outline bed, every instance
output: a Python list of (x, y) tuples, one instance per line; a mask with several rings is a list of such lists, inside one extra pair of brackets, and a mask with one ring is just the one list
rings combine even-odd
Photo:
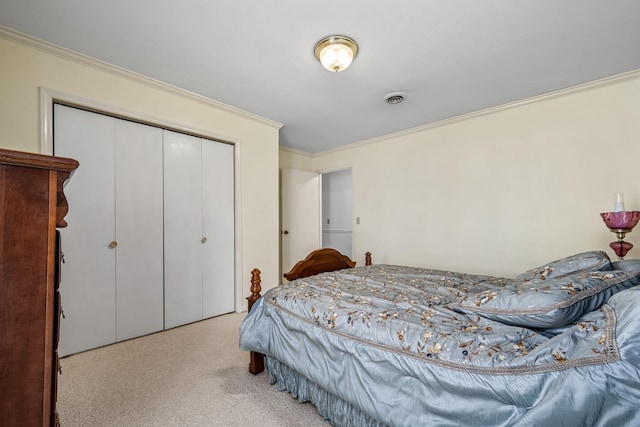
[[(271, 382), (301, 401), (311, 401), (330, 424), (342, 426), (540, 426), (640, 426), (640, 285), (640, 260), (611, 261), (603, 251), (591, 251), (572, 255), (523, 272), (514, 279), (395, 265), (369, 265), (358, 267), (336, 251), (322, 250), (311, 254), (291, 271), (290, 281), (259, 296), (259, 273), (252, 277), (253, 306), (240, 327), (240, 348), (252, 352), (252, 363), (265, 355)], [(342, 261), (325, 263), (327, 257)], [(318, 264), (327, 264), (324, 273)]]

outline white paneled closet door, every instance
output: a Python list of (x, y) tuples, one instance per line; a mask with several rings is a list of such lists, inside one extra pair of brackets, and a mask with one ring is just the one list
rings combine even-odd
[(116, 169), (115, 177), (116, 187), (116, 281), (116, 340), (120, 341), (163, 330), (164, 326), (163, 285), (163, 148), (162, 144), (163, 134), (162, 129), (128, 121), (115, 119), (116, 131), (115, 161)]
[(165, 328), (170, 328), (234, 311), (234, 171), (233, 146), (165, 130), (164, 146), (165, 188)]
[(115, 342), (116, 336), (115, 305), (115, 252), (108, 246), (115, 236), (115, 189), (114, 150), (115, 128), (113, 118), (55, 104), (54, 143), (55, 155), (77, 159), (81, 166), (75, 171), (74, 178), (66, 184), (65, 193), (70, 205), (67, 216), (68, 226), (60, 230), (64, 262), (61, 273), (61, 301), (65, 316), (61, 321), (60, 354), (64, 356)]
[(203, 246), (203, 317), (207, 318), (231, 312), (234, 310), (234, 169), (233, 145), (209, 141), (202, 141), (203, 205), (203, 234), (207, 240), (207, 244)]
[(165, 261), (165, 329), (171, 328), (203, 319), (202, 302), (203, 298), (202, 277), (203, 265), (202, 246), (207, 243), (202, 233), (202, 180), (201, 139), (191, 136), (170, 131), (164, 131), (164, 198), (165, 212), (164, 229), (165, 241), (164, 245)]
[(56, 104), (54, 111), (54, 154), (77, 159), (81, 165), (76, 172), (77, 182), (64, 188), (71, 207), (67, 217), (73, 220), (66, 229), (62, 229), (62, 248), (65, 254), (65, 263), (62, 267), (61, 294), (66, 317), (61, 322), (61, 354), (66, 355), (158, 331), (163, 330), (163, 253), (162, 130), (157, 128)]

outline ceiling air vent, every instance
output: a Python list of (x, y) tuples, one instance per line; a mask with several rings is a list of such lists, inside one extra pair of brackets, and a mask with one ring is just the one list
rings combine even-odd
[(388, 104), (392, 104), (393, 105), (401, 103), (406, 99), (406, 95), (402, 93), (398, 92), (394, 93), (392, 93), (385, 96), (385, 100)]

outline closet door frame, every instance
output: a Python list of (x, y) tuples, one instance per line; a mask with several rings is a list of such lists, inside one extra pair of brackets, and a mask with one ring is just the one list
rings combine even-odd
[(184, 124), (149, 115), (143, 114), (119, 107), (45, 87), (39, 87), (40, 124), (40, 153), (53, 155), (53, 105), (56, 103), (88, 110), (166, 129), (189, 134), (216, 141), (233, 145), (234, 150), (234, 234), (235, 238), (234, 253), (235, 262), (234, 267), (234, 273), (235, 313), (243, 312), (246, 302), (243, 294), (244, 290), (242, 262), (242, 226), (241, 215), (242, 209), (241, 178), (242, 172), (240, 166), (241, 140), (206, 130), (194, 128)]

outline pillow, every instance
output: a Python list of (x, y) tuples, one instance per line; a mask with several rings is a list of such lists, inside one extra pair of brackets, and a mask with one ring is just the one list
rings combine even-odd
[(532, 328), (554, 328), (573, 323), (583, 315), (600, 307), (611, 295), (640, 283), (640, 271), (630, 272), (620, 271), (581, 273), (560, 278), (534, 279), (530, 281), (512, 281), (505, 285), (503, 289), (492, 289), (465, 296), (458, 302), (448, 305), (454, 310), (468, 314), (475, 314), (507, 324)]
[(574, 273), (598, 271), (608, 271), (612, 269), (611, 263), (607, 254), (603, 251), (588, 251), (557, 260), (536, 268), (525, 271), (515, 278), (519, 281), (526, 281), (534, 279), (539, 279), (543, 280), (553, 278), (560, 278)]
[(612, 263), (612, 267), (614, 270), (631, 271), (640, 271), (640, 260), (636, 259), (632, 260), (624, 260), (616, 261)]

